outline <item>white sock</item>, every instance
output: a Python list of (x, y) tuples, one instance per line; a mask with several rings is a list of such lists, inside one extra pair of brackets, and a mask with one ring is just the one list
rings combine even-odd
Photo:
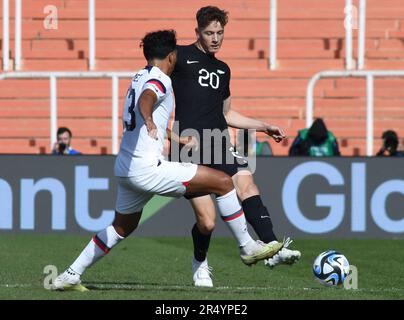
[(240, 247), (245, 246), (248, 242), (253, 240), (250, 235), (248, 231), (245, 216), (237, 197), (236, 190), (234, 189), (227, 194), (216, 198), (220, 214), (223, 220), (229, 227), (233, 235), (236, 239)]
[(208, 261), (206, 257), (205, 260), (201, 262), (195, 259), (195, 257), (193, 257), (192, 262), (193, 269), (197, 269), (201, 266), (208, 266)]
[(95, 263), (101, 258), (107, 254), (110, 250), (124, 238), (117, 233), (114, 227), (111, 225), (105, 229), (101, 231), (92, 238), (88, 244), (84, 249), (79, 256), (70, 267), (72, 270), (80, 275), (82, 275), (86, 269)]

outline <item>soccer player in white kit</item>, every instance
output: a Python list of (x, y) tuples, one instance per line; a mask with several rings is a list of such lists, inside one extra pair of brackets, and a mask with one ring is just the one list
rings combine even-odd
[(85, 287), (81, 285), (81, 276), (85, 270), (107, 254), (111, 249), (135, 230), (141, 217), (143, 207), (156, 194), (175, 197), (202, 192), (215, 193), (219, 212), (239, 244), (241, 260), (248, 266), (276, 254), (283, 247), (282, 243), (274, 245), (252, 240), (247, 230), (246, 221), (230, 177), (224, 173), (214, 169), (189, 163), (170, 162), (165, 160), (162, 154), (167, 127), (174, 103), (170, 75), (176, 63), (176, 37), (173, 29), (154, 32), (148, 33), (142, 41), (143, 50), (148, 65), (134, 76), (127, 92), (123, 115), (124, 131), (120, 149), (115, 164), (115, 174), (118, 180), (118, 187), (115, 218), (113, 224), (96, 234), (69, 268), (55, 279), (52, 289), (86, 291)]

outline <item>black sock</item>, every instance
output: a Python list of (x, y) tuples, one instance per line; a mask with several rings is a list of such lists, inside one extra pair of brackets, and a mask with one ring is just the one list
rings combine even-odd
[(192, 229), (192, 235), (194, 247), (194, 256), (197, 261), (202, 262), (206, 259), (207, 254), (210, 242), (211, 234), (207, 235), (201, 233), (198, 228), (196, 223)]
[(242, 205), (245, 215), (247, 221), (251, 225), (258, 236), (263, 242), (268, 243), (277, 239), (273, 231), (273, 225), (269, 213), (267, 209), (263, 204), (260, 195), (256, 195), (248, 198), (242, 201)]

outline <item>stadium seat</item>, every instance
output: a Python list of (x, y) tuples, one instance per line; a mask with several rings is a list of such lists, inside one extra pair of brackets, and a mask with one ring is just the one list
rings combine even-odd
[[(324, 70), (343, 70), (345, 62), (345, 33), (343, 19), (344, 0), (286, 0), (278, 1), (278, 52), (277, 71), (268, 70), (269, 0), (244, 1), (216, 0), (210, 2), (229, 11), (231, 20), (226, 28), (226, 38), (222, 49), (218, 56), (227, 62), (233, 71), (231, 85), (233, 108), (249, 116), (256, 117), (283, 126), (290, 138), (288, 143), (277, 144), (269, 140), (275, 155), (286, 155), (296, 132), (305, 126), (307, 82), (315, 73)], [(194, 39), (195, 11), (206, 2), (196, 0), (190, 1), (156, 0), (151, 7), (147, 0), (136, 1), (136, 10), (127, 10), (134, 5), (132, 0), (105, 0), (96, 2), (96, 71), (134, 71), (145, 65), (139, 42), (146, 31), (167, 28), (176, 28), (180, 44), (190, 43)], [(23, 2), (22, 59), (22, 71), (88, 71), (88, 1), (68, 0), (56, 0), (51, 3), (58, 8), (58, 30), (46, 30), (43, 25), (43, 9), (50, 1), (40, 0)], [(0, 81), (0, 153), (50, 153), (49, 80), (10, 80)], [(87, 154), (111, 153), (111, 80), (72, 80), (60, 79), (58, 83), (58, 125), (66, 125), (73, 130), (75, 148)], [(342, 155), (364, 155), (366, 146), (366, 120), (365, 80), (361, 79), (320, 80), (315, 90), (314, 116), (323, 117), (329, 127), (343, 143), (341, 149)], [(365, 65), (366, 69), (404, 69), (404, 53), (403, 49), (404, 27), (402, 22), (404, 2), (400, 0), (367, 0), (366, 56)], [(379, 147), (381, 131), (393, 129), (404, 137), (404, 95), (402, 90), (404, 79), (375, 79), (375, 149)], [(128, 79), (120, 79), (119, 95), (123, 98), (126, 91)], [(10, 28), (11, 64), (14, 58), (14, 28)], [(14, 21), (14, 11), (10, 10), (10, 27)], [(353, 33), (355, 44), (358, 34), (355, 29)]]

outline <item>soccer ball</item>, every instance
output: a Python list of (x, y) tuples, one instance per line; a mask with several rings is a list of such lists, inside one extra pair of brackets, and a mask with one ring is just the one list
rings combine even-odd
[(350, 266), (348, 261), (346, 257), (342, 254), (334, 250), (327, 250), (319, 255), (315, 260), (313, 266), (313, 272), (317, 280), (322, 284), (326, 286), (337, 286), (343, 284), (346, 277), (349, 273)]

